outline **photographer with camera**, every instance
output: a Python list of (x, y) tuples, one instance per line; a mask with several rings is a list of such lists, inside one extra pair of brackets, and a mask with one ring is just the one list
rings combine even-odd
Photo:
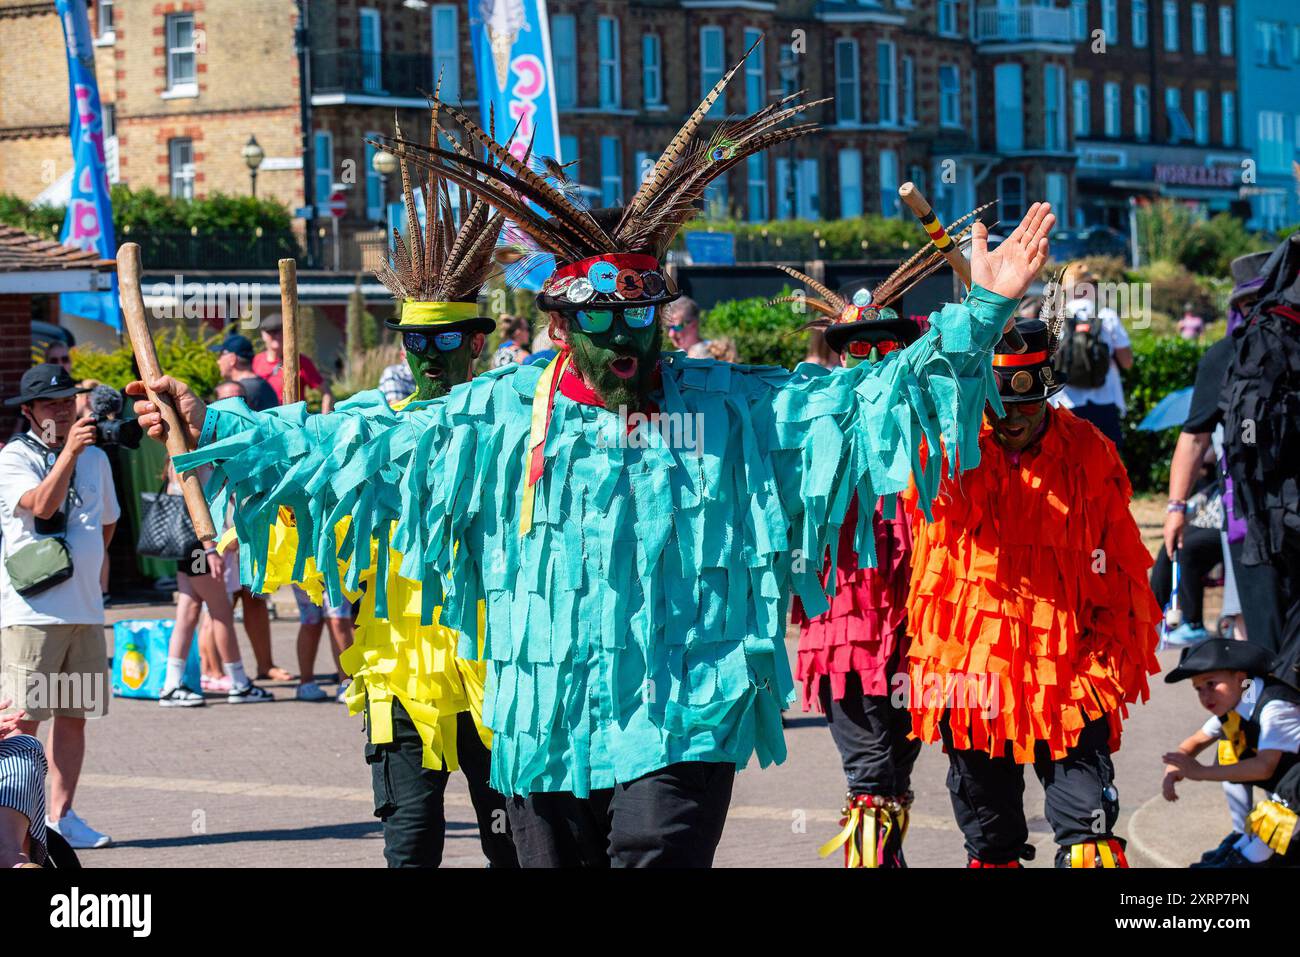
[(74, 848), (103, 847), (111, 839), (87, 825), (71, 808), (85, 751), (85, 717), (105, 715), (108, 703), (107, 661), (100, 573), (120, 513), (108, 458), (95, 444), (101, 432), (95, 416), (76, 417), (76, 397), (82, 391), (64, 368), (47, 362), (25, 372), (18, 396), (6, 400), (7, 407), (19, 407), (29, 429), (0, 449), (0, 654), (4, 692), (27, 717), (18, 723), (19, 732), (35, 736), (40, 722), (54, 717), (48, 741), (50, 828), (60, 833)]

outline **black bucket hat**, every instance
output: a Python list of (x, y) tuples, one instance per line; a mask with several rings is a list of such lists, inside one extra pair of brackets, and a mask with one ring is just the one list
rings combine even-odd
[(1252, 676), (1266, 676), (1272, 667), (1272, 657), (1266, 650), (1251, 642), (1217, 638), (1211, 638), (1185, 649), (1181, 655), (1179, 665), (1165, 676), (1165, 683), (1174, 683), (1196, 675), (1214, 671), (1240, 671)]
[(24, 373), (20, 381), (20, 393), (4, 402), (7, 407), (16, 407), (32, 401), (61, 399), (88, 392), (91, 389), (78, 386), (66, 369), (59, 365), (46, 363), (35, 366)]
[(1013, 352), (1004, 338), (998, 341), (993, 358), (993, 367), (998, 383), (999, 395), (1004, 403), (1022, 403), (1043, 401), (1061, 391), (1066, 383), (1065, 375), (1052, 367), (1054, 344), (1046, 324), (1041, 319), (1022, 319), (1017, 321), (1016, 327), (1025, 343), (1025, 350), (1019, 353)]

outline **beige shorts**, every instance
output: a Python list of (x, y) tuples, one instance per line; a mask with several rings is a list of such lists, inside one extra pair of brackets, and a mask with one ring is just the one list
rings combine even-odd
[(111, 692), (107, 669), (106, 643), (103, 625), (75, 624), (17, 625), (0, 628), (0, 699), (13, 698), (14, 706), (27, 712), (28, 720), (47, 721), (51, 716), (84, 717), (103, 717), (107, 712)]

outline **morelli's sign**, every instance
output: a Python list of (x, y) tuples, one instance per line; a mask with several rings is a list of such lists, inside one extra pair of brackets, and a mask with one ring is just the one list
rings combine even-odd
[(1157, 182), (1172, 185), (1215, 187), (1232, 187), (1236, 185), (1237, 168), (1227, 166), (1200, 166), (1173, 164), (1156, 164), (1154, 168), (1154, 177)]

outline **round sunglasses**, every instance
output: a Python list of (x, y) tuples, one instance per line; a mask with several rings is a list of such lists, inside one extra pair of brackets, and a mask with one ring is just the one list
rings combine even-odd
[(429, 354), (432, 348), (439, 352), (447, 352), (454, 351), (462, 345), (464, 335), (463, 331), (449, 331), (431, 335), (421, 332), (407, 332), (403, 334), (403, 344), (405, 349), (410, 352), (421, 355)]
[(901, 347), (901, 343), (893, 340), (868, 341), (864, 340), (854, 340), (849, 342), (847, 347), (849, 354), (856, 358), (869, 358), (872, 350), (875, 349), (881, 358)]
[(637, 329), (646, 328), (654, 322), (656, 307), (651, 306), (629, 308), (618, 310), (578, 310), (576, 314), (578, 325), (585, 333), (604, 333), (611, 328), (615, 315), (621, 311), (624, 321), (629, 328)]

